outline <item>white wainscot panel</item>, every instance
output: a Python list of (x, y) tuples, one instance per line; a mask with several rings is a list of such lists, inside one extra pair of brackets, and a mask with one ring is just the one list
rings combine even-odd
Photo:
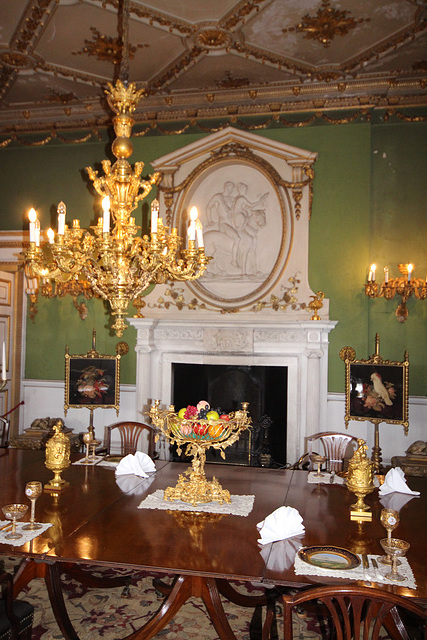
[[(32, 422), (38, 418), (61, 418), (67, 427), (73, 429), (74, 433), (80, 433), (86, 431), (89, 424), (90, 414), (88, 408), (74, 409), (69, 409), (65, 417), (64, 412), (64, 382), (57, 381), (25, 380), (23, 384), (23, 398), (25, 404), (21, 406), (20, 423), (20, 433), (31, 426)], [(116, 422), (125, 420), (147, 422), (147, 417), (137, 410), (136, 397), (136, 390), (134, 385), (120, 385), (120, 410), (118, 416), (114, 409), (97, 409), (93, 411), (95, 432), (96, 438), (104, 440), (105, 427)], [(117, 450), (116, 438), (112, 440), (112, 453)]]

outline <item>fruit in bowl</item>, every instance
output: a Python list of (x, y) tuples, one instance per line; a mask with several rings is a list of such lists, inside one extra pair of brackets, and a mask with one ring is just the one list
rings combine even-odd
[(222, 434), (224, 430), (222, 424), (218, 422), (210, 424), (208, 428), (208, 433), (211, 438), (217, 438)]
[(220, 417), (218, 412), (214, 410), (210, 410), (206, 415), (206, 417), (209, 421), (214, 420), (219, 420), (219, 416)]
[(193, 431), (196, 435), (203, 436), (208, 432), (208, 425), (205, 423), (195, 423), (193, 427)]

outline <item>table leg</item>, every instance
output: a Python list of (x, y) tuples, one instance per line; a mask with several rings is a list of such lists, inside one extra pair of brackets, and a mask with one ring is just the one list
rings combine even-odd
[(192, 596), (199, 597), (203, 600), (216, 631), (221, 640), (237, 640), (227, 620), (221, 601), (216, 579), (199, 576), (182, 575), (176, 577), (171, 590), (158, 611), (142, 628), (128, 636), (124, 640), (148, 640), (160, 632), (175, 615), (186, 601)]
[(36, 562), (32, 559), (28, 558), (24, 558), (20, 564), (13, 577), (13, 597), (16, 598), (21, 591), (28, 585), (30, 581), (36, 578), (45, 578), (46, 572), (46, 565), (42, 562)]
[[(255, 595), (243, 594), (238, 591), (225, 579), (216, 579), (216, 582), (219, 593), (232, 603), (242, 607), (249, 607), (253, 608), (257, 606), (266, 606), (268, 602), (266, 595)], [(166, 583), (159, 578), (153, 578), (153, 586), (161, 593), (165, 596), (169, 595), (173, 586)]]
[(54, 562), (51, 564), (46, 564), (47, 571), (46, 573), (45, 580), (53, 612), (58, 625), (65, 639), (66, 640), (79, 640), (79, 637), (73, 627), (66, 608), (62, 590), (60, 569), (58, 563)]
[(75, 631), (67, 612), (64, 600), (61, 582), (61, 573), (58, 563), (37, 562), (30, 558), (25, 558), (14, 575), (14, 598), (33, 578), (44, 578), (48, 592), (51, 605), (55, 618), (65, 640), (79, 640), (79, 637)]

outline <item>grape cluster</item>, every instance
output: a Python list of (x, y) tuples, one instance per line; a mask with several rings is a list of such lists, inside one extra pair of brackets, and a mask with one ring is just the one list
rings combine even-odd
[(194, 417), (197, 417), (198, 414), (196, 406), (188, 405), (186, 410), (184, 414), (184, 418), (187, 419)]
[(200, 409), (197, 415), (198, 418), (201, 419), (206, 419), (208, 411), (210, 411), (209, 405), (208, 407), (204, 407)]

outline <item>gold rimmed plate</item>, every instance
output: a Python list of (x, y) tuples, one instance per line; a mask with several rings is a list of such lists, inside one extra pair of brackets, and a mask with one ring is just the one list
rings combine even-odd
[(303, 548), (298, 551), (299, 557), (305, 562), (313, 566), (330, 570), (345, 570), (352, 569), (360, 565), (360, 560), (358, 556), (346, 549), (334, 546), (312, 546)]

